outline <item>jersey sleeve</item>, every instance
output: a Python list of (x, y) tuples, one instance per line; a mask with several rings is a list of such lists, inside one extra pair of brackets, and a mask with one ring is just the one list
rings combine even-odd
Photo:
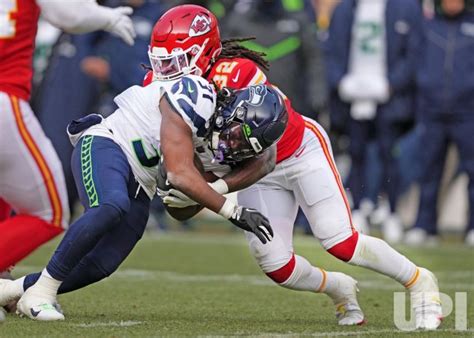
[(146, 74), (143, 80), (142, 85), (143, 87), (147, 86), (153, 82), (153, 71), (149, 70)]
[(252, 85), (263, 84), (267, 83), (267, 78), (263, 71), (251, 60), (241, 58), (243, 59), (231, 59), (221, 62), (215, 66), (213, 79), (220, 88), (225, 87), (236, 89), (244, 88)]
[(169, 85), (164, 87), (166, 97), (174, 109), (181, 115), (184, 120), (190, 127), (194, 134), (200, 137), (204, 136), (208, 127), (208, 122), (214, 114), (216, 101), (216, 95), (212, 86), (206, 79), (192, 75), (188, 75), (180, 79)]
[(41, 10), (42, 16), (50, 23), (56, 27), (71, 33), (86, 33), (105, 28), (111, 25), (117, 17), (113, 9), (98, 4), (96, 0), (55, 1), (47, 0), (36, 0), (37, 3)]

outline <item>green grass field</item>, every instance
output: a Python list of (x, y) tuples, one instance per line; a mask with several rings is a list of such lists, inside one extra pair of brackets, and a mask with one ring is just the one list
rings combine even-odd
[[(437, 248), (410, 249), (401, 247), (401, 251), (420, 265), (432, 269), (439, 278), (441, 290), (451, 296), (456, 292), (467, 292), (468, 320), (468, 331), (460, 332), (455, 330), (453, 314), (446, 318), (439, 332), (398, 332), (393, 322), (393, 291), (403, 291), (398, 284), (373, 272), (343, 264), (329, 255), (310, 237), (297, 236), (295, 240), (296, 251), (314, 263), (328, 270), (338, 270), (350, 274), (359, 280), (360, 303), (365, 312), (368, 324), (357, 327), (339, 327), (336, 323), (331, 302), (327, 296), (287, 290), (272, 284), (259, 270), (249, 253), (242, 235), (237, 232), (226, 234), (207, 234), (190, 232), (155, 236), (146, 236), (116, 274), (104, 281), (74, 293), (60, 296), (59, 300), (66, 315), (66, 321), (51, 323), (37, 322), (11, 315), (0, 326), (0, 337), (95, 337), (206, 336), (265, 336), (298, 337), (302, 336), (325, 337), (331, 336), (424, 337), (474, 336), (474, 251), (459, 244), (445, 244)], [(39, 270), (47, 261), (57, 242), (53, 242), (41, 248), (16, 268), (15, 275)]]

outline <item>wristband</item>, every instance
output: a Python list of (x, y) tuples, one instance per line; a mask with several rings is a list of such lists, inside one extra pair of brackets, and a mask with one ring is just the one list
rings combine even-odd
[(211, 188), (218, 193), (222, 195), (228, 193), (229, 191), (229, 189), (227, 184), (224, 179), (219, 179), (212, 183), (208, 183)]
[(227, 219), (229, 219), (233, 216), (234, 212), (237, 207), (238, 206), (228, 199), (225, 199), (225, 201), (218, 213), (222, 216)]

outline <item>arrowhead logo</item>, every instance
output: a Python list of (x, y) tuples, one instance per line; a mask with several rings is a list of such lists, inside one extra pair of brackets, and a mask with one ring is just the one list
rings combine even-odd
[(190, 26), (189, 31), (189, 36), (192, 37), (203, 35), (210, 31), (211, 29), (211, 23), (209, 18), (203, 15), (197, 15), (193, 20)]

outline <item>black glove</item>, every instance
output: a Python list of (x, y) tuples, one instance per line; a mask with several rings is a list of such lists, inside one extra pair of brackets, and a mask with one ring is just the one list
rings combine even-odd
[(235, 225), (240, 228), (247, 231), (254, 233), (258, 237), (260, 241), (264, 244), (269, 241), (273, 238), (273, 231), (267, 218), (255, 209), (249, 208), (245, 208), (240, 206), (235, 209), (233, 214), (229, 220)]

